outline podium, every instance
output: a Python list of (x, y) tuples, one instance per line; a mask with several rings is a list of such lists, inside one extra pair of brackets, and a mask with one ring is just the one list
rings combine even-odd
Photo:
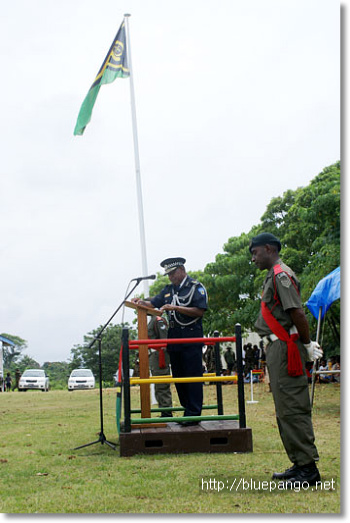
[[(252, 429), (245, 427), (245, 414), (244, 389), (237, 388), (239, 401), (239, 422), (236, 416), (220, 416), (204, 416), (199, 425), (187, 426), (176, 422), (177, 418), (168, 418), (165, 424), (159, 418), (155, 419), (135, 420), (133, 424), (129, 412), (127, 430), (122, 430), (119, 435), (120, 451), (120, 457), (128, 457), (139, 454), (202, 453), (253, 452)], [(125, 305), (136, 310), (138, 318), (138, 334), (139, 340), (147, 341), (148, 335), (147, 315), (161, 315), (161, 311), (125, 301)], [(150, 384), (140, 383), (141, 411), (141, 418), (151, 418), (150, 397)], [(148, 345), (139, 345), (136, 341), (133, 346), (138, 346), (139, 350), (140, 372), (140, 379), (149, 379)], [(237, 335), (239, 339), (239, 345), (241, 348), (241, 335), (239, 330)], [(128, 391), (128, 402), (130, 406), (130, 395)], [(177, 341), (183, 341), (172, 338), (172, 342)], [(128, 333), (126, 337), (128, 343)], [(240, 360), (242, 356), (240, 351)], [(129, 392), (129, 383), (127, 388)]]
[[(134, 303), (129, 301), (125, 301), (125, 306), (135, 309), (137, 311), (138, 327), (138, 339), (143, 340), (148, 339), (148, 328), (147, 315), (161, 316), (162, 312), (158, 309), (152, 308)], [(151, 418), (151, 412), (150, 389), (150, 384), (141, 384), (140, 387), (141, 413), (141, 417), (146, 418)], [(140, 378), (145, 379), (149, 378), (149, 370), (148, 345), (140, 345), (139, 350)]]

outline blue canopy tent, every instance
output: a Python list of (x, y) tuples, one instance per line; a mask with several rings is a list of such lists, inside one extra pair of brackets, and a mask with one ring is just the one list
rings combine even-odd
[[(319, 342), (320, 329), (322, 320), (333, 302), (340, 298), (341, 293), (340, 276), (340, 267), (338, 267), (322, 279), (318, 283), (306, 304), (313, 316), (318, 319), (316, 341)], [(312, 377), (311, 405), (313, 405), (314, 392), (316, 372), (315, 368)]]

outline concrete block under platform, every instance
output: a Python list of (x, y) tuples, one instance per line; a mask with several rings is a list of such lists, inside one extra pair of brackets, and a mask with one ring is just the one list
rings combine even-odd
[(184, 427), (176, 423), (167, 423), (166, 428), (142, 428), (132, 429), (130, 433), (120, 433), (120, 456), (125, 457), (140, 454), (193, 453), (198, 452), (202, 453), (245, 452), (252, 452), (253, 448), (252, 437), (252, 430), (249, 428), (239, 428), (239, 421), (203, 421), (199, 424), (194, 426)]

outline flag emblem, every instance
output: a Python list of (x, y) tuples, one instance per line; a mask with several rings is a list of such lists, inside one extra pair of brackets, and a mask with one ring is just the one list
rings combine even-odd
[(113, 54), (113, 58), (117, 61), (119, 60), (120, 62), (120, 57), (122, 56), (124, 47), (122, 43), (123, 42), (117, 42), (113, 49), (112, 54)]

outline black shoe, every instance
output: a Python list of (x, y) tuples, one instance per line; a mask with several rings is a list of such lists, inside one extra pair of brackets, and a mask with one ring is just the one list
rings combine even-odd
[(199, 421), (179, 421), (175, 423), (182, 425), (181, 426), (187, 427), (188, 426), (194, 426), (199, 424)]
[(286, 469), (284, 472), (280, 473), (274, 472), (272, 476), (272, 479), (282, 480), (287, 479), (294, 476), (298, 468), (296, 464), (295, 464), (290, 468)]
[(286, 480), (285, 483), (286, 487), (293, 488), (295, 486), (299, 486), (304, 483), (308, 484), (310, 486), (314, 485), (321, 480), (320, 474), (314, 462), (308, 465), (299, 467), (295, 470), (294, 475)]
[(168, 412), (164, 411), (166, 412), (161, 412), (161, 417), (173, 417), (172, 412)]

